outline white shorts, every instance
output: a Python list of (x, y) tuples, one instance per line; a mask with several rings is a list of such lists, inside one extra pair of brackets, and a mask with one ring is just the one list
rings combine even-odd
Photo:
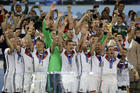
[(65, 93), (66, 92), (68, 92), (77, 93), (78, 89), (78, 83), (77, 74), (68, 73), (66, 74), (62, 74), (62, 81)]
[(103, 80), (102, 84), (101, 89), (103, 93), (116, 93), (117, 89), (118, 89), (117, 86), (117, 80), (116, 76), (110, 75), (105, 75), (107, 76), (103, 76)]
[(16, 73), (15, 76), (14, 85), (15, 83), (15, 92), (23, 92), (23, 77), (24, 79), (23, 73)]
[(14, 72), (7, 73), (7, 71), (4, 76), (4, 82), (3, 91), (6, 92), (14, 92)]
[(80, 78), (80, 87), (79, 92), (87, 92), (89, 89), (89, 74), (87, 73), (83, 73)]
[(45, 93), (46, 91), (47, 75), (47, 73), (43, 72), (45, 73), (41, 72), (37, 72), (33, 74), (33, 79), (31, 87), (31, 93)]
[(90, 74), (89, 77), (89, 83), (88, 81), (89, 85), (89, 91), (94, 91), (98, 92), (99, 90), (100, 81), (100, 77), (98, 76), (96, 76), (92, 74)]
[(25, 93), (29, 93), (30, 91), (31, 86), (32, 82), (32, 73), (25, 73), (24, 76), (24, 83), (23, 90)]

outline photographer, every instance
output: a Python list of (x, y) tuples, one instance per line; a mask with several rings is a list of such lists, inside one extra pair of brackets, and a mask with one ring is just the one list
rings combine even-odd
[[(140, 76), (140, 58), (139, 60), (140, 56), (140, 25), (139, 23), (136, 27), (136, 29), (132, 32), (134, 33), (133, 37), (134, 39), (132, 43), (132, 48), (129, 49), (128, 54), (128, 60), (132, 63), (130, 64), (134, 65)], [(140, 85), (139, 87), (140, 83), (140, 80), (135, 80), (135, 76), (131, 73), (130, 74), (130, 93), (138, 93), (140, 90)]]
[(93, 19), (98, 19), (96, 18), (100, 19), (101, 18), (100, 15), (99, 11), (97, 10), (99, 7), (99, 5), (94, 5), (93, 8), (94, 9), (89, 11), (93, 13)]
[(131, 10), (130, 10), (128, 14), (130, 22), (131, 21), (135, 21), (135, 17), (137, 17), (137, 15), (135, 11)]
[[(20, 4), (16, 4), (17, 2), (17, 0), (13, 0), (12, 6), (11, 7), (11, 11), (15, 12), (14, 13), (14, 15), (16, 15), (27, 14), (28, 12), (28, 7), (27, 0), (22, 0), (21, 2), (25, 4), (25, 9), (22, 13), (22, 6)], [(14, 8), (16, 8), (16, 12), (15, 9)], [(18, 1), (19, 1), (20, 0), (18, 0)]]
[[(0, 5), (0, 30), (1, 28), (1, 24), (4, 20), (4, 14), (5, 16), (8, 12), (4, 7), (3, 5)], [(0, 35), (2, 32), (3, 31), (0, 31)]]

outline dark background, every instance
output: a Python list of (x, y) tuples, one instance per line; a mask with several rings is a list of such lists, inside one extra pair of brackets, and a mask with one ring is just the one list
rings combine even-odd
[[(57, 5), (64, 5), (62, 4), (66, 5), (69, 4), (76, 5), (74, 4), (79, 5), (86, 5), (91, 4), (89, 5), (94, 4), (101, 4), (99, 5), (106, 4), (110, 4), (108, 5), (113, 4), (115, 4), (116, 0), (28, 0), (28, 3), (31, 4), (35, 4), (35, 2), (40, 2), (40, 4), (48, 5), (52, 3), (52, 2), (56, 2)], [(121, 0), (125, 2), (124, 3), (129, 5), (138, 4), (140, 5), (140, 0)], [(11, 3), (12, 3), (13, 0), (0, 0), (0, 4), (9, 5)]]

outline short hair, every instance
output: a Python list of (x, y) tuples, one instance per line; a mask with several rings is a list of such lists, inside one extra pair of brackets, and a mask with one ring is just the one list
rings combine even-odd
[(114, 49), (114, 46), (108, 46), (106, 47), (106, 51), (108, 51), (110, 47), (113, 47)]
[(117, 16), (120, 17), (123, 19), (123, 16), (121, 14), (119, 15)]
[(122, 4), (124, 5), (124, 1), (120, 1), (118, 4), (118, 7), (121, 3)]
[(74, 42), (71, 40), (67, 40), (66, 43), (67, 46), (69, 42)]
[(130, 13), (135, 11), (131, 10), (128, 12), (128, 16), (130, 16)]
[(16, 7), (19, 6), (21, 7), (21, 5), (17, 4)]

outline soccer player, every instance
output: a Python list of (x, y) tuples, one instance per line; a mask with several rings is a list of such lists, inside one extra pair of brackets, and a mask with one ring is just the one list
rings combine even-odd
[(77, 80), (76, 76), (77, 77), (78, 68), (77, 67), (76, 55), (76, 51), (74, 49), (74, 44), (72, 40), (67, 40), (66, 43), (65, 48), (67, 49), (63, 49), (63, 52), (61, 53), (62, 61), (62, 67), (61, 71), (62, 75), (62, 81), (64, 89), (64, 92), (69, 92), (76, 93), (77, 91), (78, 85)]
[(117, 91), (117, 64), (118, 64), (120, 60), (115, 56), (114, 51), (114, 47), (112, 46), (108, 46), (106, 50), (106, 54), (102, 59), (104, 63), (103, 71), (103, 75), (102, 79), (103, 77), (102, 82), (101, 91), (104, 93), (116, 93)]
[(126, 56), (127, 54), (127, 50), (124, 48), (119, 56), (121, 59), (117, 66), (117, 73), (118, 87), (118, 92), (121, 93), (129, 93), (130, 80), (129, 79), (129, 71), (132, 71), (134, 73), (136, 80), (139, 80), (139, 76), (137, 71), (134, 69), (133, 65), (131, 65), (128, 61)]
[(15, 66), (15, 58), (14, 60), (15, 54), (13, 50), (14, 48), (14, 43), (10, 43), (11, 42), (12, 42), (16, 39), (12, 38), (11, 37), (10, 41), (7, 35), (6, 38), (7, 43), (9, 43), (9, 46), (12, 48), (6, 48), (5, 51), (6, 64), (7, 66), (6, 72), (4, 76), (4, 84), (3, 88), (2, 93), (8, 93), (15, 92), (14, 87), (14, 80)]
[(24, 44), (22, 48), (21, 49), (21, 55), (23, 56), (24, 64), (24, 84), (23, 88), (24, 90), (23, 91), (27, 93), (31, 92), (30, 91), (32, 79), (32, 75), (34, 71), (34, 67), (33, 54), (32, 55), (33, 49), (32, 48), (33, 46), (31, 38), (28, 34), (24, 39), (23, 44)]

